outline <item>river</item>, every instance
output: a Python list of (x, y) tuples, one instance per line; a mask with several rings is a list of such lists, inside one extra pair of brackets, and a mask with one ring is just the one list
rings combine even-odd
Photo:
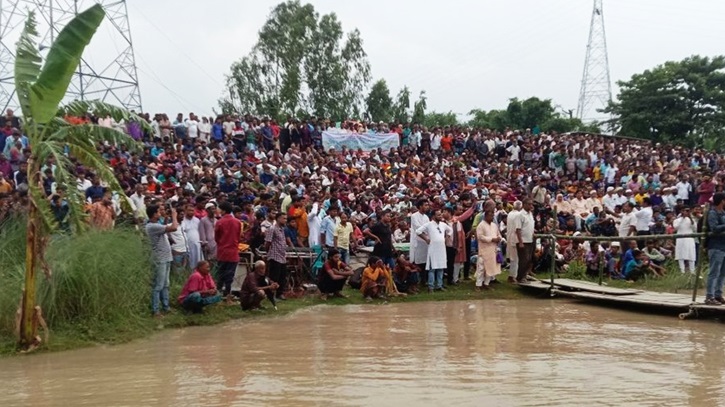
[(725, 343), (722, 324), (624, 312), (563, 301), (529, 299), (505, 301), (429, 302), (358, 306), (317, 306), (277, 318), (237, 321), (221, 326), (170, 330), (131, 344), (0, 359), (0, 406), (148, 406), (401, 406), (716, 406), (725, 404)]

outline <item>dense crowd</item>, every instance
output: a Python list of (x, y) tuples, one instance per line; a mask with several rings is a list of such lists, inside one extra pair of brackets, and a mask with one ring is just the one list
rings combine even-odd
[[(275, 304), (291, 291), (287, 276), (288, 253), (295, 247), (323, 253), (323, 263), (314, 265), (317, 287), (323, 296), (341, 296), (345, 283), (354, 283), (366, 298), (417, 292), (420, 286), (432, 292), (474, 277), (476, 290), (491, 290), (503, 268), (508, 270), (508, 283), (523, 283), (531, 275), (555, 262), (560, 273), (577, 263), (594, 275), (603, 269), (608, 277), (635, 280), (648, 274), (654, 277), (667, 273), (663, 265), (672, 258), (683, 273), (691, 270), (698, 259), (695, 238), (645, 240), (636, 236), (695, 233), (703, 216), (717, 233), (725, 229), (722, 194), (725, 187), (725, 162), (719, 154), (701, 150), (591, 134), (546, 134), (528, 129), (497, 131), (460, 126), (428, 128), (412, 123), (371, 123), (349, 120), (341, 123), (315, 118), (282, 122), (250, 116), (199, 117), (179, 113), (173, 121), (166, 114), (143, 115), (150, 127), (95, 117), (82, 118), (126, 133), (144, 146), (137, 151), (110, 145), (98, 145), (128, 198), (111, 193), (88, 168), (77, 167), (77, 185), (55, 185), (52, 161), (43, 166), (43, 184), (58, 222), (67, 229), (68, 212), (63, 195), (67, 188), (81, 188), (87, 199), (90, 225), (105, 230), (121, 222), (133, 223), (146, 230), (151, 239), (155, 265), (153, 313), (169, 310), (168, 277), (172, 266), (193, 271), (178, 301), (193, 312), (207, 304), (238, 296), (244, 309), (257, 309), (265, 297)], [(33, 148), (22, 134), (22, 122), (9, 110), (0, 120), (0, 218), (24, 210), (27, 197), (26, 161)], [(324, 150), (322, 133), (332, 126), (352, 133), (399, 134), (399, 147), (388, 151)], [(725, 244), (715, 235), (708, 243), (711, 258), (707, 294), (708, 303), (724, 303), (721, 293)], [(231, 289), (241, 249), (263, 254), (238, 290)], [(553, 245), (534, 234), (620, 236), (620, 241), (598, 244), (562, 238)], [(358, 271), (349, 267), (350, 255), (372, 247), (371, 259)], [(121, 210), (121, 199), (128, 199), (134, 213), (127, 217)], [(702, 207), (710, 202), (714, 209), (705, 215)]]

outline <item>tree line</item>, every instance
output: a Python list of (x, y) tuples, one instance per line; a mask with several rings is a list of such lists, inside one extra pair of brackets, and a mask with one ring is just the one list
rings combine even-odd
[(462, 125), (499, 130), (527, 128), (561, 132), (575, 131), (598, 132), (603, 126), (624, 136), (710, 148), (717, 148), (725, 138), (725, 56), (710, 57), (693, 56), (678, 62), (668, 62), (619, 82), (619, 95), (602, 111), (612, 118), (602, 123), (583, 123), (572, 116), (572, 112), (558, 111), (552, 100), (533, 97), (521, 100), (517, 98), (510, 99), (506, 108), (487, 111), (472, 109), (464, 122), (456, 113), (428, 111), (426, 91), (422, 89), (414, 102), (409, 88), (405, 85), (394, 97), (385, 79), (372, 80), (370, 66), (360, 33), (357, 29), (346, 33), (335, 13), (320, 15), (311, 4), (303, 4), (298, 0), (290, 0), (275, 6), (259, 32), (258, 39), (251, 51), (233, 64), (227, 77), (228, 94), (219, 101), (222, 113), (250, 113), (284, 120), (287, 116), (306, 117), (323, 117), (338, 121), (350, 118), (361, 118), (377, 122), (416, 123), (429, 127)]

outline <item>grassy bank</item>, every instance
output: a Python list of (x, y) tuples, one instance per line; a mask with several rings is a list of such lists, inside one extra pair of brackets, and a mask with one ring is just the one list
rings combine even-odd
[[(243, 312), (239, 305), (229, 306), (218, 304), (207, 308), (203, 315), (189, 315), (174, 306), (172, 313), (160, 320), (155, 320), (145, 311), (129, 322), (117, 320), (106, 322), (63, 324), (51, 329), (51, 340), (40, 351), (57, 351), (73, 349), (103, 344), (118, 344), (145, 337), (164, 329), (213, 325), (235, 320), (241, 320), (285, 315), (305, 307), (321, 304), (337, 305), (368, 304), (358, 291), (347, 288), (344, 292), (348, 297), (322, 301), (316, 296), (305, 296), (278, 302), (278, 311), (273, 310), (268, 302), (263, 303), (268, 308), (258, 312)], [(406, 297), (391, 298), (388, 302), (394, 303), (407, 302), (494, 299), (514, 299), (522, 297), (522, 293), (513, 285), (505, 283), (495, 285), (493, 290), (482, 292), (474, 292), (472, 282), (466, 281), (457, 286), (451, 287), (445, 292), (423, 293)], [(15, 337), (7, 336), (0, 336), (0, 355), (10, 355), (15, 353)], [(177, 297), (182, 285), (182, 279), (175, 276), (171, 291), (172, 298)], [(150, 295), (144, 290), (143, 306), (148, 303)], [(383, 304), (384, 300), (375, 300), (371, 304)]]
[[(118, 228), (112, 232), (94, 233), (74, 237), (60, 236), (52, 239), (47, 254), (53, 273), (52, 280), (46, 280), (42, 273), (38, 279), (38, 299), (50, 328), (50, 341), (41, 348), (41, 352), (66, 350), (102, 344), (118, 344), (145, 337), (164, 329), (218, 324), (229, 321), (283, 315), (302, 308), (323, 303), (317, 296), (306, 296), (281, 302), (277, 311), (270, 309), (254, 313), (242, 312), (239, 306), (216, 305), (208, 308), (204, 315), (187, 315), (177, 308), (162, 320), (151, 319), (149, 310), (151, 277), (149, 258), (149, 246), (143, 235), (131, 228)], [(11, 222), (0, 226), (0, 294), (0, 355), (15, 354), (15, 313), (18, 307), (23, 279), (25, 232), (22, 222)], [(406, 297), (392, 298), (389, 302), (407, 302), (494, 299), (515, 299), (524, 296), (516, 286), (504, 282), (496, 285), (492, 291), (475, 292), (472, 281), (464, 281), (460, 285), (451, 287), (446, 292), (426, 293)], [(672, 292), (689, 292), (692, 288), (692, 279), (671, 268), (668, 275), (659, 279), (646, 278), (636, 283), (605, 280), (608, 285)], [(347, 299), (333, 299), (323, 302), (331, 305), (366, 304), (360, 292), (347, 288)], [(185, 275), (173, 274), (170, 293), (173, 307), (185, 280)], [(597, 280), (585, 275), (582, 265), (572, 264), (566, 277), (592, 281)], [(378, 305), (384, 301), (373, 301)]]

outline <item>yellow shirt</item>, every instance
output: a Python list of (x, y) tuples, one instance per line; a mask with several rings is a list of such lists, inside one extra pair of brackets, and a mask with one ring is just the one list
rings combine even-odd
[(334, 235), (337, 240), (337, 244), (336, 247), (342, 249), (349, 250), (350, 244), (350, 236), (353, 232), (353, 228), (352, 223), (346, 222), (345, 227), (340, 224), (335, 228)]

